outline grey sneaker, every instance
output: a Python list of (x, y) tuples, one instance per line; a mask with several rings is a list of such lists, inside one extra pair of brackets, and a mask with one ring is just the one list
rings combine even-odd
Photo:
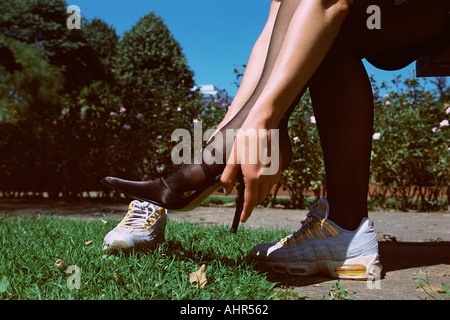
[(149, 203), (135, 200), (130, 203), (126, 215), (118, 225), (105, 236), (103, 246), (103, 251), (110, 252), (114, 252), (121, 250), (126, 252), (131, 250), (142, 251), (152, 249), (158, 244), (165, 240), (165, 230), (167, 222), (167, 210)]
[(377, 239), (373, 223), (370, 219), (364, 218), (356, 231), (350, 231), (343, 229), (328, 219), (329, 207), (327, 199), (323, 198), (310, 209), (305, 220), (299, 230), (281, 240), (277, 243), (264, 243), (256, 245), (251, 251), (250, 255), (257, 261), (268, 265), (276, 272), (307, 276), (319, 273), (325, 273), (335, 278), (352, 279), (366, 279), (379, 277), (382, 268), (379, 260)]

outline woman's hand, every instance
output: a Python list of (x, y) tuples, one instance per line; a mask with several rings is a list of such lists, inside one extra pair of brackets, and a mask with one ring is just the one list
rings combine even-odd
[(227, 165), (222, 174), (221, 181), (224, 185), (225, 193), (230, 194), (234, 186), (239, 170), (241, 170), (244, 178), (245, 187), (243, 211), (240, 218), (241, 222), (246, 222), (256, 205), (265, 199), (275, 183), (278, 181), (281, 173), (281, 159), (282, 155), (279, 148), (278, 129), (271, 129), (267, 122), (256, 119), (250, 116), (246, 120), (236, 136), (231, 154), (228, 160)]

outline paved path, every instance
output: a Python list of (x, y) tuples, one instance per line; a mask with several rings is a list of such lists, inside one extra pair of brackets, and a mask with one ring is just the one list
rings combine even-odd
[[(346, 288), (350, 296), (363, 300), (420, 299), (429, 298), (423, 289), (416, 289), (417, 284), (413, 278), (413, 272), (427, 274), (430, 278), (431, 287), (445, 298), (445, 293), (440, 292), (442, 282), (450, 286), (450, 213), (444, 213), (370, 212), (370, 218), (374, 221), (379, 240), (381, 261), (383, 265), (382, 279), (378, 282), (374, 282), (368, 285), (366, 281), (341, 281), (341, 286)], [(122, 217), (127, 210), (127, 204), (72, 203), (54, 202), (31, 203), (26, 201), (0, 201), (0, 211), (9, 215), (34, 215), (38, 213), (45, 213), (92, 219), (108, 217)], [(278, 228), (294, 231), (300, 227), (300, 223), (306, 216), (307, 211), (299, 210), (267, 209), (256, 209), (246, 224), (240, 226), (246, 228)], [(187, 221), (207, 225), (220, 224), (231, 225), (234, 212), (234, 208), (230, 206), (220, 206), (218, 207), (201, 207), (189, 212), (169, 212), (169, 219), (176, 221)], [(303, 277), (281, 277), (277, 275), (270, 275), (274, 281), (286, 281), (293, 286), (295, 291), (311, 298), (321, 298), (329, 293), (331, 285), (336, 285), (336, 280), (325, 276)]]

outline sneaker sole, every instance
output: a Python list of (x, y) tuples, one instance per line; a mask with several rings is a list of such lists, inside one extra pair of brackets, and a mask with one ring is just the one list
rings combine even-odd
[(334, 278), (359, 280), (378, 279), (381, 277), (382, 266), (379, 260), (379, 254), (373, 254), (375, 255), (361, 256), (344, 260), (337, 261), (329, 260), (322, 260), (311, 262), (300, 262), (284, 263), (266, 262), (274, 272), (281, 273), (287, 273), (292, 275), (305, 276), (309, 276), (321, 273), (328, 274)]
[(156, 247), (166, 241), (164, 237), (157, 240), (154, 240), (154, 242), (150, 244), (144, 245), (146, 246), (139, 245), (139, 244), (133, 247), (129, 247), (125, 240), (115, 240), (110, 244), (108, 245), (104, 244), (102, 250), (103, 251), (107, 253), (117, 253), (120, 251), (126, 253), (130, 252), (134, 250), (137, 252), (144, 252), (155, 249)]
[(105, 252), (110, 252), (125, 251), (129, 250), (129, 248), (125, 240), (115, 240), (109, 245), (104, 244), (103, 249), (101, 249)]

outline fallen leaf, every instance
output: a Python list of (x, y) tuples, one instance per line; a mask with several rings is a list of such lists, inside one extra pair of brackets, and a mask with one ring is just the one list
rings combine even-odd
[(195, 288), (201, 287), (200, 288), (200, 289), (204, 288), (207, 282), (205, 270), (206, 270), (206, 266), (204, 263), (200, 268), (200, 269), (195, 272), (190, 273), (189, 275), (189, 279), (190, 283), (196, 283)]
[(93, 240), (88, 240), (90, 241), (86, 241), (85, 244), (87, 246), (91, 245), (93, 242)]
[(54, 265), (55, 267), (59, 267), (63, 266), (65, 267), (67, 266), (65, 262), (61, 259), (57, 259), (59, 260), (55, 261)]

